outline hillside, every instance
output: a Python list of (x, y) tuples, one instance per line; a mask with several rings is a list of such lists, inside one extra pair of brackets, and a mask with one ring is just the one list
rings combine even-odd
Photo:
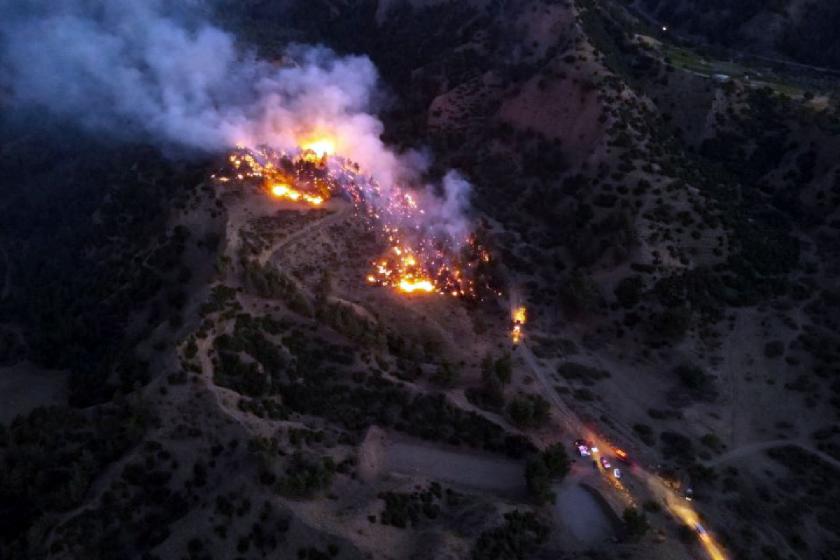
[(834, 31), (840, 21), (840, 6), (828, 0), (783, 0), (778, 2), (748, 1), (734, 2), (718, 1), (682, 0), (677, 2), (658, 0), (637, 0), (634, 4), (664, 24), (682, 32), (722, 46), (768, 56), (781, 56), (804, 64), (839, 69), (840, 65), (840, 45)]
[[(476, 294), (406, 293), (370, 280), (387, 247), (348, 188), (314, 204), (278, 195), (243, 163), (248, 151), (197, 153), (93, 134), (41, 112), (2, 114), (0, 153), (0, 382), (6, 405), (0, 430), (0, 556), (12, 558), (487, 558), (832, 558), (840, 531), (833, 511), (840, 458), (840, 347), (837, 275), (840, 270), (840, 119), (832, 74), (795, 74), (721, 56), (707, 46), (657, 33), (623, 3), (598, 0), (433, 1), (254, 1), (217, 4), (213, 20), (278, 68), (302, 64), (283, 57), (288, 42), (324, 44), (340, 53), (365, 54), (380, 74), (376, 101), (388, 146), (424, 149), (424, 179), (438, 185), (452, 168), (468, 178), (472, 242), (457, 255), (478, 281)], [(645, 1), (642, 7), (662, 21), (680, 21), (680, 35), (702, 35), (729, 48), (749, 47), (819, 66), (836, 66), (831, 44), (804, 3), (792, 2), (770, 13), (761, 5)], [(278, 158), (277, 170), (330, 192), (333, 153)], [(352, 184), (363, 183), (364, 170), (350, 163), (341, 168)], [(757, 41), (752, 30), (777, 26), (785, 31)], [(602, 449), (581, 456), (577, 440)], [(833, 20), (826, 4), (818, 24)]]

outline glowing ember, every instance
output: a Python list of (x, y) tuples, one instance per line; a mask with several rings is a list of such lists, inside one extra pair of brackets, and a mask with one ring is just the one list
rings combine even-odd
[(315, 206), (321, 205), (324, 201), (323, 197), (319, 195), (314, 195), (296, 190), (289, 185), (284, 183), (272, 185), (270, 191), (273, 197), (280, 199), (287, 199), (291, 201), (303, 201)]
[(287, 165), (273, 153), (258, 151), (252, 151), (241, 148), (228, 157), (232, 173), (213, 177), (218, 181), (227, 182), (233, 179), (240, 181), (255, 182), (260, 185), (274, 198), (316, 206), (322, 205), (330, 196), (330, 189), (323, 176), (325, 174), (318, 165), (303, 166), (305, 159), (302, 154), (297, 166), (291, 164), (292, 160), (285, 160)]
[(435, 289), (434, 283), (427, 279), (421, 279), (401, 278), (399, 285), (399, 289), (403, 292), (408, 293), (421, 292), (432, 293)]
[(513, 327), (511, 333), (511, 337), (514, 344), (518, 344), (521, 342), (523, 335), (523, 327), (527, 320), (527, 311), (524, 306), (520, 306), (512, 312)]
[(333, 155), (336, 151), (335, 141), (330, 138), (325, 137), (302, 143), (301, 148), (303, 152), (311, 152), (319, 158), (323, 158), (325, 156)]

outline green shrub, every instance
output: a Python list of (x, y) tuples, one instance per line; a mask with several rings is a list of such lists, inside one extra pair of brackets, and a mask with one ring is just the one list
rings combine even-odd
[(631, 276), (621, 280), (615, 289), (614, 293), (620, 305), (627, 309), (633, 308), (640, 302), (643, 288), (643, 279), (639, 276)]
[(448, 388), (455, 386), (458, 382), (460, 378), (460, 371), (453, 366), (447, 363), (442, 363), (437, 368), (437, 369), (430, 379), (431, 382), (439, 387)]
[(532, 512), (522, 513), (518, 511), (513, 511), (505, 514), (505, 524), (500, 527), (483, 532), (475, 543), (471, 556), (473, 560), (523, 560), (532, 556), (547, 539), (549, 535), (549, 527), (540, 522)]
[(766, 357), (771, 359), (781, 357), (784, 353), (785, 348), (783, 341), (771, 341), (766, 343), (764, 347), (764, 353)]
[(285, 471), (285, 475), (280, 478), (276, 485), (276, 491), (285, 496), (296, 498), (309, 498), (320, 492), (330, 488), (335, 470), (335, 464), (330, 457), (317, 458), (306, 456), (300, 453), (295, 453)]
[(655, 442), (654, 434), (653, 430), (650, 426), (643, 424), (635, 424), (632, 429), (638, 434), (640, 438), (645, 444), (649, 446), (653, 446)]
[(541, 395), (528, 395), (524, 397), (517, 397), (508, 405), (508, 414), (512, 421), (518, 426), (522, 428), (538, 428), (544, 425), (550, 419), (550, 404)]
[(645, 514), (640, 512), (634, 508), (626, 508), (623, 513), (622, 517), (626, 539), (632, 542), (637, 542), (649, 531), (650, 527)]

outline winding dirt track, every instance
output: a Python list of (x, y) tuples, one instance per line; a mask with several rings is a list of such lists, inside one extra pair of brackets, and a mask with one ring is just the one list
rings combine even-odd
[(544, 390), (543, 395), (553, 404), (556, 411), (559, 412), (563, 422), (571, 433), (583, 433), (586, 431), (583, 423), (578, 417), (565, 403), (553, 387), (549, 378), (544, 369), (539, 363), (537, 359), (525, 342), (521, 342), (517, 347), (517, 353), (522, 357), (526, 364), (532, 371), (543, 386)]
[(709, 461), (704, 463), (708, 466), (717, 466), (746, 457), (764, 451), (771, 449), (789, 446), (793, 446), (813, 455), (836, 468), (840, 470), (840, 460), (837, 459), (801, 441), (780, 439), (753, 443), (745, 445), (729, 451)]
[(316, 233), (331, 225), (338, 223), (346, 217), (348, 212), (352, 211), (352, 206), (345, 206), (343, 205), (331, 214), (320, 219), (314, 221), (304, 226), (280, 241), (265, 252), (260, 258), (261, 265), (265, 265), (267, 261), (278, 262), (282, 257), (282, 250), (293, 243), (305, 237)]

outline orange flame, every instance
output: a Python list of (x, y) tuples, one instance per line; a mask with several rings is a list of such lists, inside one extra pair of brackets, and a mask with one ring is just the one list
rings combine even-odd
[(514, 344), (518, 344), (521, 342), (523, 335), (523, 326), (527, 320), (527, 309), (523, 306), (521, 306), (512, 311), (513, 327), (511, 333), (511, 337)]
[(326, 157), (331, 156), (336, 153), (336, 141), (333, 137), (325, 135), (314, 135), (300, 142), (301, 158), (306, 161), (315, 163), (322, 160)]
[(327, 156), (334, 154), (336, 149), (334, 140), (330, 138), (321, 138), (316, 140), (302, 144), (301, 148), (305, 151), (311, 151), (319, 157)]
[(270, 191), (271, 195), (275, 198), (282, 199), (286, 199), (294, 202), (301, 201), (301, 200), (315, 206), (321, 205), (325, 199), (321, 196), (312, 194), (296, 190), (286, 183), (279, 183), (271, 186)]
[(399, 287), (400, 291), (407, 293), (421, 292), (430, 293), (436, 289), (434, 285), (429, 279), (423, 279), (403, 278), (400, 280)]

